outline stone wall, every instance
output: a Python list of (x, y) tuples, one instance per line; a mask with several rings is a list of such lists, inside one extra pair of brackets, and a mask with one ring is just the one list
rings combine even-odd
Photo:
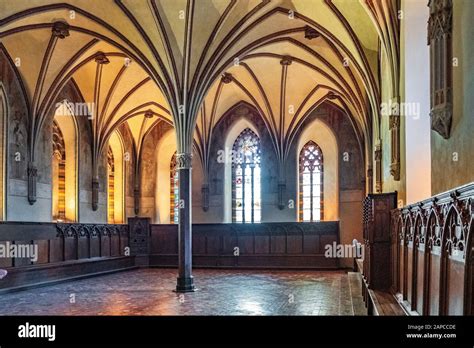
[(471, 22), (474, 17), (474, 2), (470, 0), (454, 0), (453, 5), (453, 58), (457, 58), (458, 66), (453, 66), (453, 117), (450, 138), (445, 139), (436, 132), (431, 131), (431, 155), (432, 159), (431, 166), (432, 194), (436, 194), (470, 182), (474, 181), (474, 162), (471, 157), (474, 147), (474, 138), (473, 134), (474, 124), (473, 112), (474, 108), (474, 27)]
[[(44, 119), (35, 150), (35, 161), (38, 170), (37, 183), (37, 201), (31, 206), (28, 201), (28, 186), (27, 167), (29, 155), (29, 146), (27, 111), (27, 104), (18, 79), (14, 72), (8, 57), (0, 49), (0, 80), (7, 96), (7, 127), (7, 186), (6, 205), (7, 221), (28, 221), (47, 222), (52, 220), (51, 166), (52, 150), (52, 124), (55, 112), (55, 105), (65, 100), (72, 102), (84, 102), (73, 81), (66, 84)], [(78, 191), (76, 204), (78, 220), (85, 223), (94, 222), (106, 222), (107, 215), (106, 176), (106, 157), (99, 165), (99, 178), (100, 182), (99, 197), (99, 207), (97, 211), (92, 211), (92, 134), (89, 120), (85, 117), (73, 117), (76, 125), (77, 150), (77, 179)]]

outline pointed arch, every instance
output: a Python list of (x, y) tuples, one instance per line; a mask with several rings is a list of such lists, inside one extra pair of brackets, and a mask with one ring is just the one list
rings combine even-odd
[[(304, 128), (301, 131), (296, 148), (296, 159), (299, 159), (301, 152), (306, 144), (311, 141), (317, 144), (324, 156), (324, 174), (322, 177), (322, 199), (324, 199), (324, 211), (323, 220), (334, 221), (339, 220), (339, 152), (337, 139), (332, 129), (322, 120), (316, 119)], [(297, 187), (299, 188), (302, 183), (299, 174), (299, 163), (295, 163), (295, 171), (297, 179)], [(301, 209), (303, 205), (299, 194), (297, 197), (298, 217), (302, 214)]]
[(467, 244), (467, 238), (469, 233), (469, 229), (466, 223), (466, 215), (462, 202), (455, 200), (449, 209), (445, 219), (442, 237), (441, 259), (440, 276), (441, 280), (440, 284), (440, 304), (439, 315), (454, 315), (464, 313), (465, 309), (465, 288), (457, 281), (456, 274), (462, 274), (465, 276), (460, 278), (464, 280), (468, 269), (466, 266)]
[(53, 145), (52, 166), (52, 204), (53, 220), (57, 220), (75, 222), (78, 216), (78, 129), (74, 113), (68, 101), (64, 100), (56, 105), (52, 128), (53, 132), (52, 147)]
[(108, 209), (108, 223), (121, 224), (126, 220), (125, 207), (125, 176), (124, 153), (124, 147), (123, 140), (119, 132), (115, 131), (111, 136), (109, 140), (109, 144), (107, 154), (107, 193), (108, 201), (107, 205)]
[(7, 220), (6, 212), (7, 182), (7, 162), (6, 158), (8, 141), (7, 143), (8, 108), (7, 95), (4, 88), (2, 83), (0, 81), (0, 221)]
[(442, 219), (437, 210), (438, 209), (432, 208), (429, 215), (427, 223), (426, 242), (425, 256), (426, 260), (425, 266), (426, 278), (425, 277), (426, 284), (424, 312), (423, 314), (430, 315), (439, 315), (439, 309), (440, 289), (439, 285), (441, 280), (440, 275), (442, 234), (443, 234)]
[(176, 143), (176, 135), (174, 129), (170, 129), (166, 131), (158, 142), (156, 150), (156, 169), (155, 192), (155, 223), (165, 224), (172, 223), (171, 212), (171, 197), (167, 193), (171, 192), (170, 168), (172, 159), (177, 150)]
[(423, 290), (425, 287), (426, 274), (424, 265), (426, 261), (425, 247), (426, 243), (426, 218), (422, 209), (421, 209), (416, 212), (415, 218), (415, 222), (413, 250), (412, 282), (413, 286), (411, 304), (411, 309), (416, 311), (423, 314), (425, 306), (425, 300)]
[(396, 250), (397, 256), (397, 261), (395, 275), (396, 273), (396, 289), (397, 293), (402, 293), (404, 286), (404, 279), (403, 275), (404, 263), (404, 226), (403, 215), (399, 214), (401, 215), (397, 218), (397, 229), (396, 233), (397, 239), (397, 246)]

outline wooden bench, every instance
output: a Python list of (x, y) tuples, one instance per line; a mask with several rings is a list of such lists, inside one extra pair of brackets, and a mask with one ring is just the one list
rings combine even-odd
[(405, 311), (402, 308), (396, 299), (391, 293), (383, 291), (376, 290), (372, 290), (368, 289), (368, 292), (370, 300), (368, 303), (368, 315), (377, 315), (402, 316), (406, 315)]
[(407, 314), (402, 307), (393, 294), (388, 291), (375, 290), (369, 289), (365, 278), (362, 271), (363, 269), (363, 259), (356, 259), (355, 263), (357, 267), (357, 271), (359, 272), (362, 278), (362, 293), (367, 309), (368, 315), (385, 316), (385, 315), (392, 316), (403, 316)]

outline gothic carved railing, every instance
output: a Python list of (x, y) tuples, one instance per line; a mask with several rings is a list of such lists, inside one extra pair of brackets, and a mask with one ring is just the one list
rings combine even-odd
[(392, 212), (393, 233), (392, 238), (392, 291), (398, 293), (405, 303), (409, 310), (426, 315), (450, 315), (473, 314), (473, 250), (474, 184), (470, 184), (451, 191), (443, 193), (423, 201)]

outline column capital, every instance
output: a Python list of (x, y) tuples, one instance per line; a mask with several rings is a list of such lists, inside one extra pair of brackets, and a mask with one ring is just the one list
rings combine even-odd
[(177, 153), (176, 155), (177, 169), (191, 169), (192, 167), (192, 153)]

